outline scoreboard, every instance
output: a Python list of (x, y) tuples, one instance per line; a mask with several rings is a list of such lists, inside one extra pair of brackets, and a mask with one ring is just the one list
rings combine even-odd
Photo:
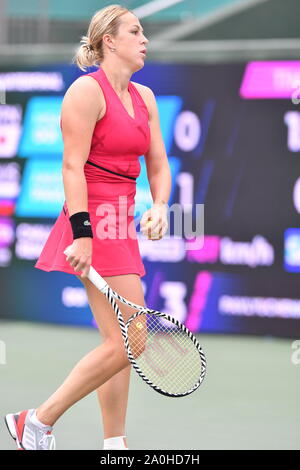
[[(143, 155), (140, 156), (141, 172), (137, 181), (136, 210), (135, 214), (140, 250), (147, 271), (142, 280), (147, 305), (176, 317), (195, 332), (252, 334), (300, 337), (300, 61), (261, 62), (239, 64), (167, 64), (149, 63), (141, 70), (132, 76), (132, 80), (150, 87), (156, 95), (162, 133), (172, 173), (172, 187), (169, 207), (179, 207), (192, 214), (193, 228), (200, 224), (203, 232), (177, 235), (170, 216), (170, 230), (164, 238), (155, 242), (142, 237), (139, 231), (139, 206), (150, 208), (152, 200)], [(56, 271), (47, 273), (37, 269), (33, 266), (65, 201), (61, 174), (63, 145), (60, 127), (60, 110), (63, 97), (70, 84), (83, 73), (73, 65), (52, 64), (47, 66), (0, 69), (0, 280), (1, 298), (0, 317), (5, 318), (95, 326), (83, 287), (74, 276)]]

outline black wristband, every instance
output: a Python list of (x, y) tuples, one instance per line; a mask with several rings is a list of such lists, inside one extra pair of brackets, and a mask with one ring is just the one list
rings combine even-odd
[(78, 212), (69, 217), (70, 222), (72, 227), (73, 234), (73, 238), (75, 239), (83, 237), (89, 237), (93, 238), (93, 234), (90, 219), (89, 212)]

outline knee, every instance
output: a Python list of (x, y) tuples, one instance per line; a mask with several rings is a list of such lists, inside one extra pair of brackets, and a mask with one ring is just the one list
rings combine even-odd
[[(123, 340), (118, 338), (106, 338), (105, 341), (109, 346), (108, 353), (111, 356), (118, 356), (125, 366), (130, 362), (128, 358), (127, 352), (125, 348)], [(129, 342), (129, 347), (131, 354), (136, 361), (139, 357), (145, 351), (146, 347), (146, 341), (143, 337), (143, 339), (138, 341)]]
[(120, 365), (123, 368), (129, 365), (130, 364), (124, 344), (124, 342), (118, 338), (114, 339), (115, 338), (105, 338), (105, 343), (107, 347), (107, 354), (109, 358), (115, 358), (119, 361)]

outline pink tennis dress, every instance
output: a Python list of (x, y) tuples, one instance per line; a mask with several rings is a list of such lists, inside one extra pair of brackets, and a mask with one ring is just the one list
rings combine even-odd
[[(96, 123), (92, 139), (89, 155), (84, 167), (84, 171), (87, 183), (88, 199), (88, 207), (93, 233), (93, 240), (92, 265), (101, 275), (105, 276), (134, 273), (144, 276), (146, 272), (140, 254), (134, 219), (134, 209), (136, 189), (136, 180), (140, 173), (140, 164), (139, 157), (146, 153), (150, 144), (150, 137), (149, 116), (147, 107), (136, 87), (130, 81), (128, 87), (134, 110), (134, 118), (130, 116), (108, 79), (104, 71), (100, 67), (97, 71), (87, 74), (95, 79), (102, 89), (106, 102), (106, 112), (103, 118)], [(74, 271), (63, 252), (73, 241), (73, 235), (66, 200), (37, 261), (34, 267), (46, 271), (60, 271), (78, 275), (82, 271)]]

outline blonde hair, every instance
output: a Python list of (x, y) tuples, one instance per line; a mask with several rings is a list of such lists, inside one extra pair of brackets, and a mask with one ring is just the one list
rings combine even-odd
[(109, 34), (112, 36), (116, 36), (121, 22), (120, 17), (124, 14), (129, 12), (133, 13), (132, 11), (118, 4), (114, 4), (97, 11), (94, 15), (90, 22), (86, 36), (82, 36), (80, 42), (82, 43), (77, 50), (72, 62), (77, 64), (77, 65), (81, 70), (86, 71), (86, 68), (94, 65), (98, 65), (104, 58), (104, 52), (102, 39), (105, 34)]

